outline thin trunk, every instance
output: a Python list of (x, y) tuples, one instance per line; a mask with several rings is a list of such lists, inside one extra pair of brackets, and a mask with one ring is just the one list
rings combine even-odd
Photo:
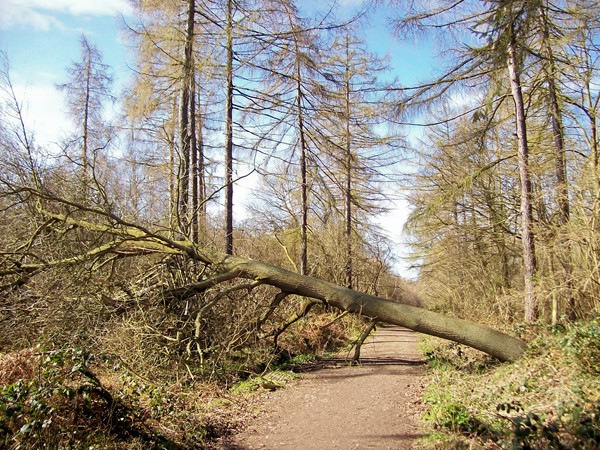
[(190, 158), (192, 151), (192, 132), (190, 124), (190, 98), (191, 80), (193, 72), (192, 56), (193, 48), (195, 5), (195, 0), (188, 0), (186, 35), (180, 94), (179, 113), (179, 136), (181, 157), (179, 176), (179, 206), (178, 217), (181, 229), (184, 235), (188, 236), (189, 230), (189, 219), (188, 215), (189, 205)]
[[(308, 271), (308, 215), (309, 211), (308, 202), (307, 160), (307, 147), (305, 138), (302, 106), (303, 98), (301, 83), (301, 72), (299, 59), (297, 54), (296, 59), (296, 82), (297, 96), (296, 100), (298, 128), (301, 154), (300, 155), (301, 187), (301, 206), (302, 212), (300, 232), (301, 238), (300, 273), (305, 276)], [(298, 47), (295, 51), (298, 52)]]
[[(85, 74), (86, 80), (86, 86), (84, 96), (84, 111), (82, 129), (82, 185), (83, 183), (82, 190), (84, 204), (88, 203), (90, 192), (89, 155), (88, 145), (89, 135), (89, 127), (88, 123), (89, 115), (90, 101), (91, 85), (90, 87), (92, 65), (91, 56), (91, 49), (87, 47), (87, 53), (86, 70)], [(87, 46), (87, 41), (84, 43)]]
[(226, 72), (226, 82), (227, 86), (226, 101), (226, 113), (225, 166), (225, 190), (226, 194), (225, 205), (225, 236), (226, 234), (225, 251), (226, 254), (233, 254), (233, 10), (233, 0), (228, 0), (227, 4), (226, 21), (226, 49), (227, 53)]
[(178, 192), (175, 174), (176, 174), (176, 170), (175, 155), (176, 151), (175, 146), (176, 139), (175, 132), (175, 119), (177, 108), (177, 97), (173, 95), (170, 125), (169, 129), (164, 131), (166, 132), (168, 141), (169, 149), (169, 196), (169, 225), (171, 232), (171, 237), (175, 236), (174, 230), (176, 229), (178, 204)]
[(552, 76), (548, 79), (548, 86), (550, 107), (553, 135), (555, 154), (555, 174), (557, 185), (557, 201), (559, 208), (559, 221), (560, 225), (565, 225), (569, 220), (570, 214), (570, 210), (567, 179), (567, 172), (564, 143), (564, 134), (561, 117), (562, 115), (559, 107), (556, 87), (554, 79)]
[(599, 153), (597, 125), (597, 121), (595, 112), (590, 115), (590, 120), (592, 144), (592, 149), (594, 165), (594, 173), (596, 177), (597, 193), (597, 204), (600, 204), (600, 168), (599, 161), (600, 157)]
[(204, 142), (203, 127), (203, 119), (201, 110), (200, 93), (198, 91), (197, 114), (196, 136), (197, 148), (197, 178), (195, 182), (197, 184), (198, 194), (198, 200), (199, 204), (197, 213), (198, 221), (199, 234), (202, 235), (206, 232), (206, 203), (205, 168)]
[(308, 217), (309, 213), (308, 196), (308, 151), (304, 121), (304, 108), (303, 110), (304, 97), (302, 86), (301, 55), (299, 40), (301, 33), (297, 28), (295, 20), (296, 16), (296, 9), (292, 2), (283, 1), (282, 4), (286, 12), (288, 21), (292, 36), (294, 47), (293, 49), (296, 102), (296, 123), (298, 135), (298, 144), (300, 148), (300, 156), (299, 160), (300, 170), (301, 215), (300, 220), (300, 242), (299, 273), (305, 276), (308, 272)]
[(345, 228), (346, 250), (345, 275), (346, 275), (346, 286), (351, 290), (353, 286), (353, 259), (352, 236), (352, 179), (351, 175), (352, 159), (349, 141), (346, 145), (346, 171), (345, 214)]
[(593, 156), (593, 166), (596, 185), (596, 214), (594, 214), (592, 227), (595, 231), (597, 227), (597, 221), (596, 217), (600, 206), (600, 153), (598, 139), (597, 122), (596, 109), (598, 100), (594, 101), (592, 98), (592, 94), (590, 86), (591, 82), (588, 78), (586, 88), (586, 95), (588, 107), (583, 109), (585, 112), (590, 122), (591, 138), (591, 152)]
[[(556, 71), (555, 60), (550, 42), (550, 37), (548, 23), (544, 8), (541, 8), (541, 14), (543, 29), (544, 46), (547, 60), (546, 73), (546, 78), (548, 90), (548, 98), (553, 136), (555, 158), (555, 171), (559, 224), (562, 228), (569, 222), (570, 210), (565, 147), (564, 142), (564, 131), (562, 121), (562, 114), (559, 104), (556, 82)], [(564, 234), (564, 230), (559, 230), (559, 247), (557, 256), (560, 261), (562, 270), (562, 290), (565, 303), (565, 314), (568, 320), (575, 319), (575, 300), (572, 294), (571, 277), (572, 266), (570, 254), (571, 250), (569, 241)], [(554, 309), (557, 305), (553, 303), (553, 321), (558, 313)]]
[(597, 177), (597, 183), (600, 191), (600, 175), (598, 170), (599, 168), (599, 162), (600, 156), (599, 154), (598, 143), (597, 122), (595, 113), (590, 115), (590, 119), (592, 146), (593, 159), (594, 167), (594, 171)]
[[(191, 180), (192, 194), (190, 218), (191, 224), (191, 236), (192, 240), (195, 244), (199, 244), (199, 228), (198, 215), (199, 205), (198, 176), (198, 147), (196, 129), (197, 125), (196, 120), (196, 89), (195, 76), (193, 72), (190, 81), (190, 123), (191, 151)], [(192, 72), (194, 71), (192, 67)]]
[(346, 177), (345, 184), (345, 228), (346, 250), (346, 259), (345, 266), (346, 286), (351, 290), (353, 286), (353, 269), (352, 236), (352, 164), (351, 141), (350, 118), (350, 83), (349, 54), (349, 38), (347, 35), (346, 40), (346, 56), (345, 79), (345, 149), (346, 153), (345, 164)]
[[(503, 293), (511, 287), (510, 272), (510, 266), (507, 245), (505, 241), (506, 235), (502, 225), (506, 223), (506, 216), (503, 202), (498, 200), (503, 198), (502, 187), (502, 182), (495, 177), (490, 177), (490, 183), (485, 192), (486, 205), (489, 212), (490, 222), (490, 227), (493, 237), (492, 242), (495, 244), (500, 261), (501, 267), (501, 288)], [(486, 138), (483, 136), (480, 144), (482, 149), (487, 148)], [(497, 159), (501, 157), (495, 151), (493, 157)]]
[[(570, 210), (567, 177), (567, 171), (564, 144), (564, 135), (555, 82), (552, 70), (548, 80), (548, 86), (551, 117), (554, 141), (555, 157), (555, 172), (557, 187), (557, 199), (559, 215), (559, 223), (562, 227), (569, 222)], [(565, 301), (565, 315), (568, 320), (575, 320), (575, 299), (572, 294), (572, 290), (571, 277), (572, 273), (571, 252), (571, 246), (568, 239), (564, 234), (564, 230), (559, 230), (559, 241), (558, 257), (561, 265), (563, 285), (562, 286), (563, 295), (561, 296)], [(550, 59), (551, 67), (555, 66)]]
[(536, 263), (533, 227), (532, 198), (532, 189), (529, 171), (529, 161), (525, 109), (520, 78), (517, 65), (516, 44), (514, 36), (511, 36), (508, 47), (508, 53), (507, 66), (510, 80), (511, 92), (513, 97), (516, 119), (516, 130), (518, 142), (518, 161), (521, 189), (521, 219), (523, 254), (525, 297), (525, 321), (530, 322), (538, 319), (538, 303), (534, 289), (534, 281), (536, 270)]
[(547, 60), (546, 73), (546, 78), (548, 89), (548, 97), (554, 144), (555, 156), (555, 175), (557, 186), (557, 202), (559, 206), (559, 219), (560, 225), (564, 225), (569, 221), (570, 209), (568, 192), (567, 175), (564, 141), (564, 132), (562, 122), (562, 113), (560, 109), (558, 97), (558, 90), (555, 81), (556, 73), (555, 61), (552, 49), (549, 42), (550, 38), (545, 10), (542, 7), (541, 12), (543, 23), (543, 34), (545, 50)]
[(371, 321), (367, 327), (363, 331), (355, 343), (355, 350), (352, 359), (353, 361), (358, 362), (360, 358), (361, 349), (364, 342), (368, 337), (376, 328), (378, 322), (376, 319)]

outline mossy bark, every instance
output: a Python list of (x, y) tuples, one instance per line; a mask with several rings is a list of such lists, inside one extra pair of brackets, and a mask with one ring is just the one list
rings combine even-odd
[(470, 321), (444, 315), (421, 308), (404, 304), (345, 288), (325, 281), (291, 272), (278, 267), (252, 260), (229, 256), (219, 263), (229, 271), (239, 271), (239, 276), (258, 280), (278, 288), (286, 292), (321, 300), (332, 306), (354, 313), (359, 313), (378, 321), (401, 326), (420, 332), (461, 343), (489, 354), (503, 361), (516, 361), (526, 349), (526, 343), (522, 340)]

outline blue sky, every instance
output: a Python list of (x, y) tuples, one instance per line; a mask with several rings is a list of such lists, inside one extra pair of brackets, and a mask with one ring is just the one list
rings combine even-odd
[(67, 80), (66, 67), (79, 58), (79, 38), (83, 34), (100, 49), (104, 57), (104, 62), (113, 67), (117, 86), (126, 80), (126, 49), (123, 45), (119, 31), (120, 16), (132, 13), (126, 0), (0, 0), (0, 49), (8, 54), (10, 65), (10, 75), (18, 97), (24, 103), (27, 126), (34, 131), (38, 144), (51, 147), (58, 141), (71, 124), (65, 115), (64, 96), (54, 87), (58, 83), (63, 83)]
[[(70, 122), (66, 115), (63, 94), (56, 89), (56, 84), (67, 82), (66, 68), (75, 60), (79, 60), (79, 38), (83, 33), (102, 53), (104, 62), (112, 67), (116, 89), (125, 85), (129, 76), (128, 61), (132, 61), (132, 55), (119, 29), (131, 14), (131, 8), (127, 0), (0, 0), (0, 50), (7, 53), (10, 63), (10, 72), (15, 91), (24, 105), (26, 125), (30, 130), (34, 130), (36, 143), (50, 149), (57, 148), (58, 143), (70, 127)], [(393, 38), (387, 28), (385, 12), (381, 11), (372, 17), (366, 35), (369, 50), (382, 56), (389, 53), (393, 73), (405, 84), (411, 84), (428, 77), (433, 66), (431, 56), (433, 51), (429, 42), (403, 43)], [(399, 204), (395, 212), (381, 217), (381, 224), (388, 230), (395, 241), (401, 241), (400, 230), (408, 212), (405, 206)], [(349, 15), (363, 4), (363, 0), (340, 0), (341, 14)], [(304, 0), (303, 7), (323, 7), (328, 3), (322, 0)]]
[[(132, 12), (127, 0), (0, 0), (0, 49), (8, 54), (11, 67), (11, 76), (19, 97), (26, 103), (26, 116), (30, 127), (36, 131), (38, 143), (46, 145), (57, 140), (68, 122), (65, 118), (63, 96), (56, 90), (55, 85), (66, 81), (66, 67), (79, 58), (79, 39), (82, 33), (102, 52), (104, 62), (112, 67), (117, 89), (125, 84), (129, 75), (126, 64), (132, 56), (120, 31), (123, 22)], [(381, 13), (373, 17), (366, 36), (370, 50), (381, 55), (389, 53), (394, 74), (405, 83), (413, 83), (427, 75), (431, 66), (430, 56), (432, 51), (429, 44), (402, 43), (392, 38), (386, 26), (385, 16)], [(352, 11), (361, 6), (363, 0), (345, 0), (337, 2), (342, 5), (342, 13)], [(303, 5), (309, 6), (311, 2), (323, 6), (326, 1), (306, 0)]]

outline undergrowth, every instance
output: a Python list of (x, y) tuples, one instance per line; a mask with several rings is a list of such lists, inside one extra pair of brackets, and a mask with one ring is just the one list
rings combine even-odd
[(203, 366), (193, 359), (172, 361), (153, 368), (154, 356), (151, 352), (136, 352), (129, 346), (131, 355), (125, 360), (125, 347), (116, 347), (121, 353), (111, 352), (114, 346), (91, 350), (70, 346), (45, 348), (41, 346), (0, 354), (0, 449), (79, 449), (108, 448), (134, 450), (140, 449), (200, 449), (221, 448), (229, 435), (251, 418), (250, 398), (257, 392), (282, 388), (297, 377), (296, 368), (315, 360), (318, 356), (347, 342), (347, 330), (352, 330), (352, 322), (333, 321), (333, 314), (311, 321), (303, 320), (289, 333), (298, 339), (300, 345), (276, 350), (266, 345), (244, 348), (218, 355), (218, 364)]
[(516, 330), (522, 335), (533, 337), (524, 356), (514, 363), (501, 364), (489, 357), (463, 346), (427, 337), (422, 346), (431, 366), (430, 379), (424, 397), (427, 408), (425, 418), (433, 428), (427, 447), (440, 448), (555, 449), (595, 449), (600, 447), (600, 318), (592, 321), (577, 323), (562, 327), (527, 326)]
[(0, 448), (13, 449), (63, 448), (80, 449), (102, 448), (137, 449), (177, 449), (210, 448), (212, 442), (234, 429), (241, 415), (235, 412), (244, 408), (242, 399), (233, 397), (217, 386), (198, 383), (185, 385), (156, 383), (134, 374), (108, 356), (91, 354), (81, 349), (70, 348), (47, 350), (37, 348), (0, 355)]

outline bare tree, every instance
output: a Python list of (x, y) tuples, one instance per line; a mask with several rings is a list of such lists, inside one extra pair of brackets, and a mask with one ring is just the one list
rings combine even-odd
[(59, 89), (66, 92), (67, 97), (66, 101), (69, 112), (78, 130), (74, 141), (80, 145), (80, 156), (79, 163), (83, 199), (89, 200), (91, 187), (94, 153), (99, 149), (105, 146), (107, 137), (102, 135), (106, 130), (106, 125), (102, 116), (106, 101), (114, 99), (111, 93), (112, 78), (109, 74), (109, 67), (102, 62), (102, 56), (98, 49), (83, 35), (80, 40), (81, 61), (75, 62), (67, 69), (70, 79), (67, 83), (58, 85)]

